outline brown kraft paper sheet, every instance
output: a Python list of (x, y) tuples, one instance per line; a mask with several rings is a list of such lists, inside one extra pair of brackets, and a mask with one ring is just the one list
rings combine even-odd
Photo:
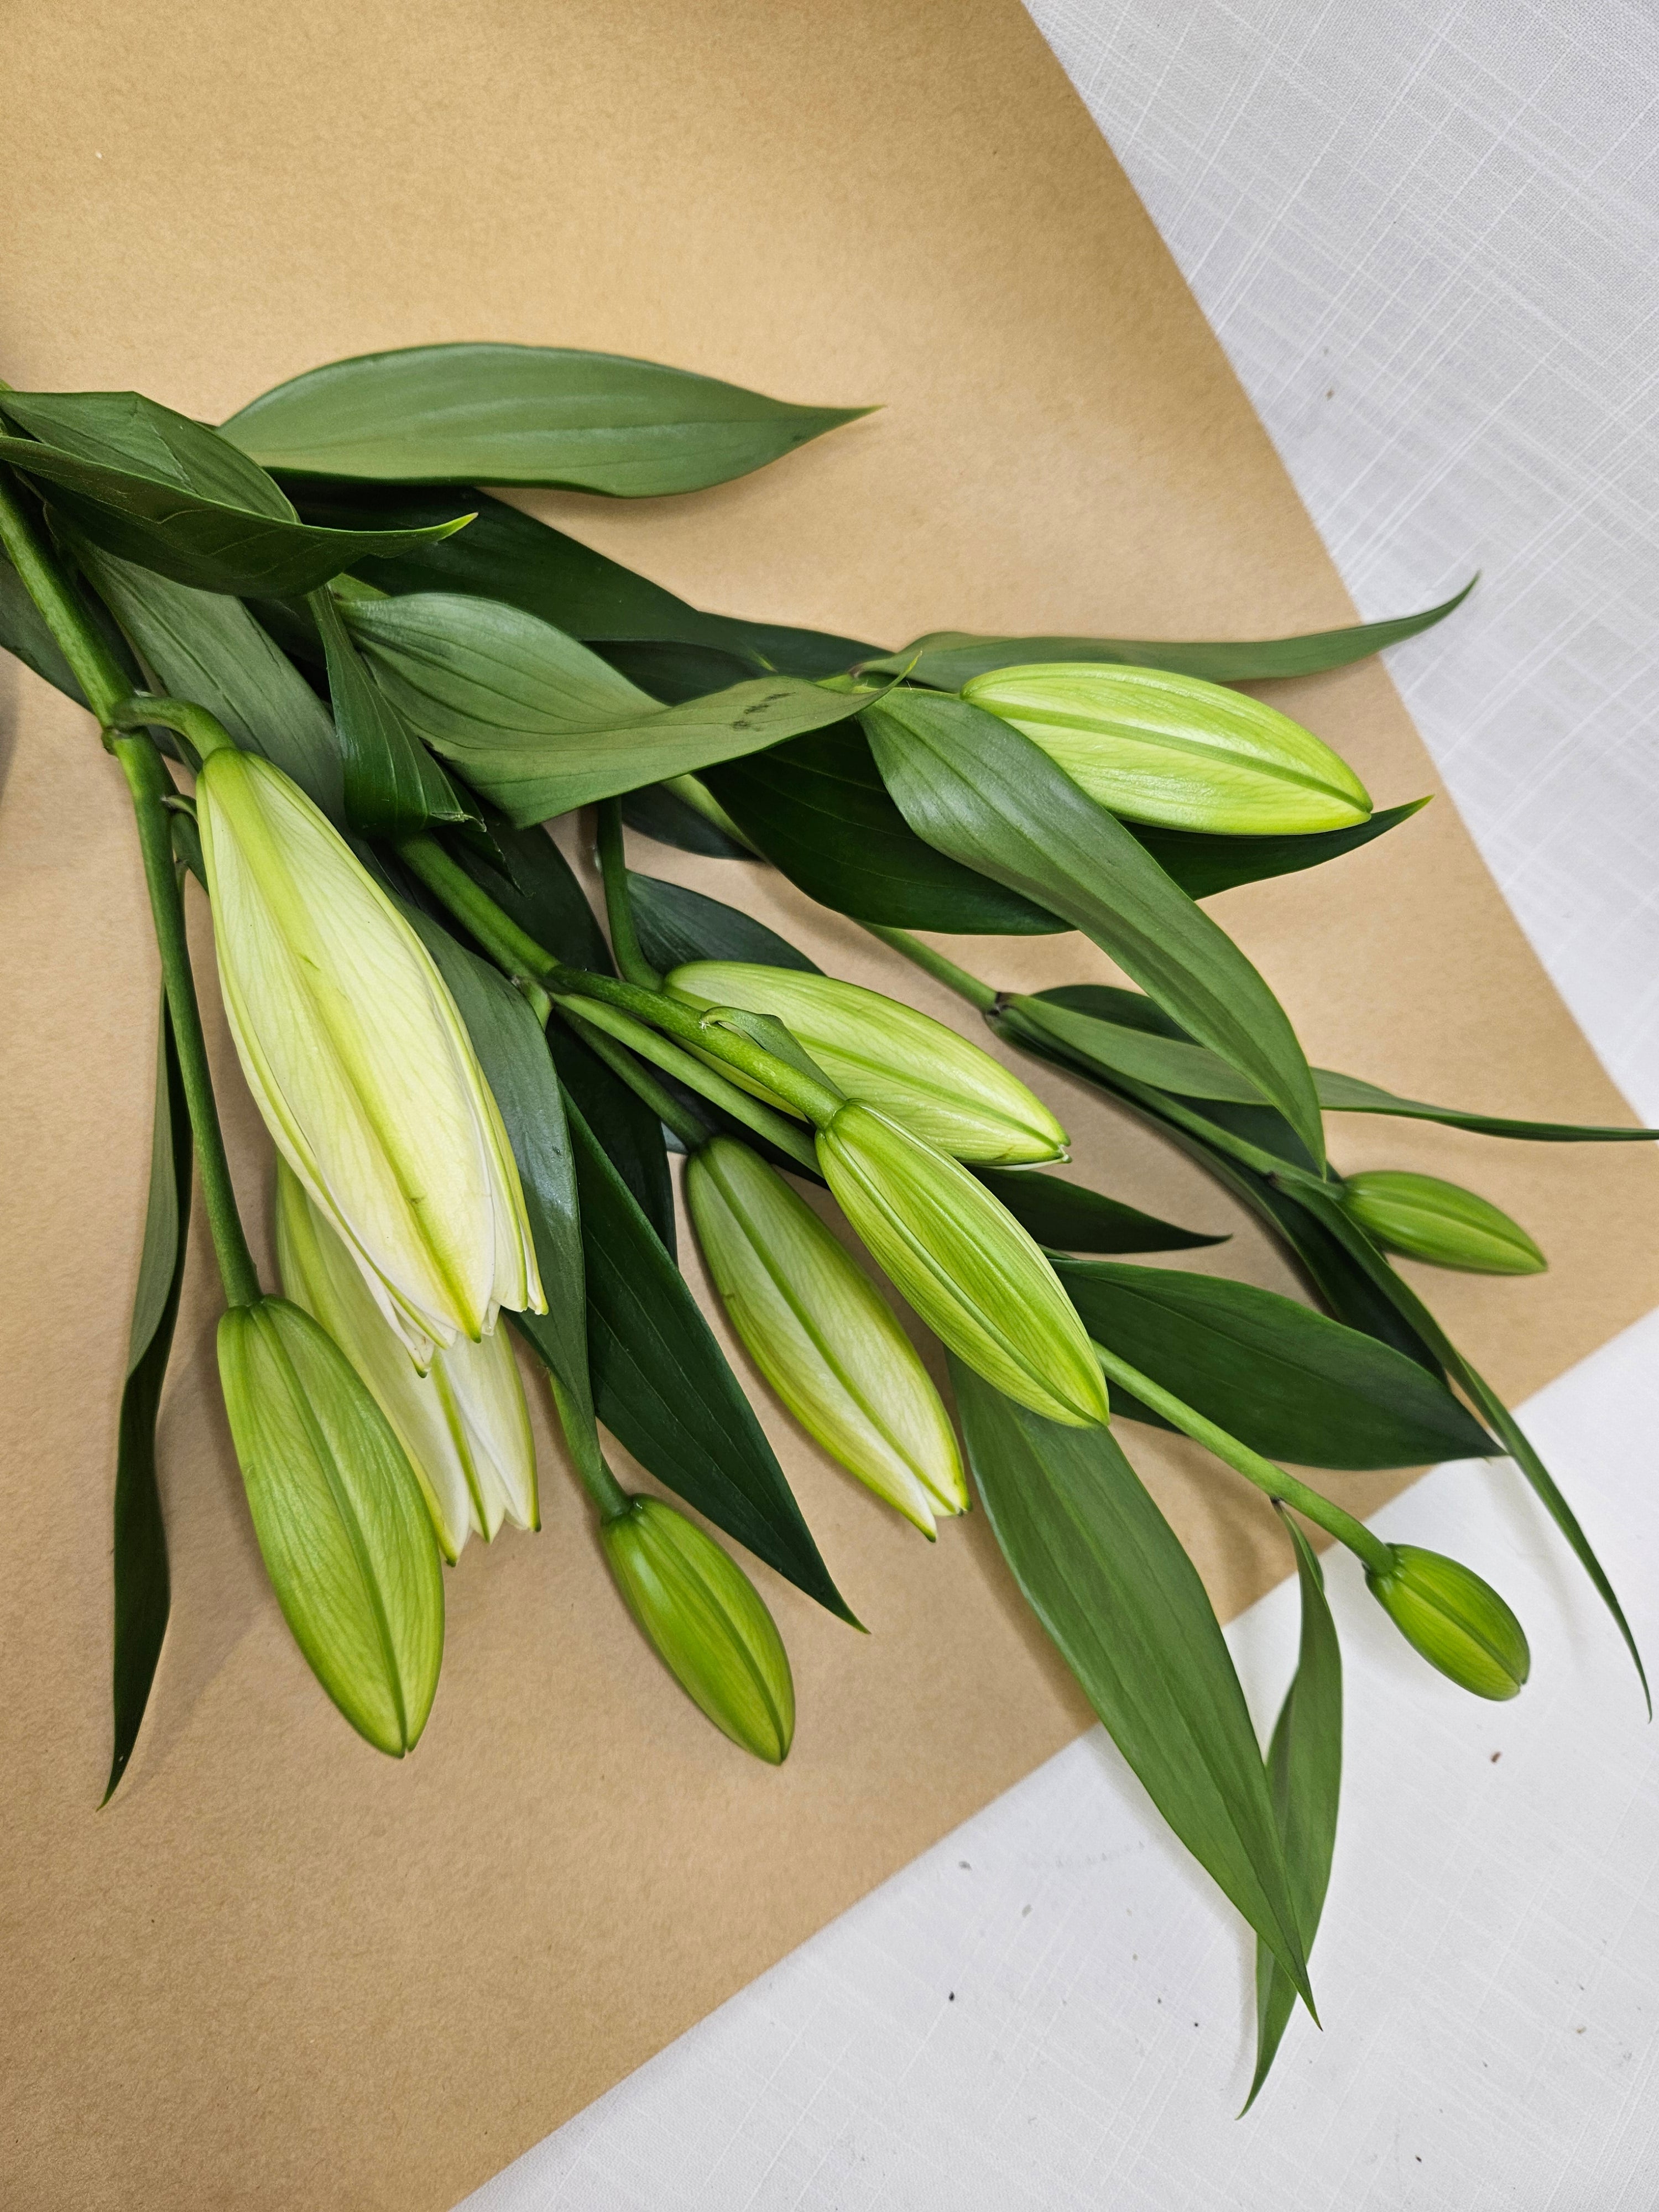
[[(538, 1405), (545, 1528), (470, 1547), (448, 1580), (448, 1659), (432, 1724), (410, 1761), (378, 1759), (337, 1718), (302, 1666), (261, 1576), (216, 1396), (215, 1273), (198, 1220), (161, 1436), (174, 1581), (173, 1622), (139, 1753), (106, 1812), (112, 1441), (147, 1164), (157, 972), (123, 786), (82, 714), (19, 672), (0, 680), (7, 1116), (5, 1778), (3, 2205), (440, 2212), (1073, 1737), (1089, 1715), (1002, 1572), (981, 1515), (925, 1546), (760, 1402), (831, 1569), (872, 1633), (858, 1637), (759, 1570), (796, 1665), (801, 1724), (781, 1773), (738, 1754), (678, 1694), (623, 1614)], [(535, 509), (703, 605), (899, 643), (928, 628), (1247, 637), (1341, 624), (1352, 611), (1286, 477), (1128, 185), (1015, 0), (851, 0), (830, 10), (743, 0), (498, 0), (476, 6), (64, 0), (9, 19), (6, 377), (24, 388), (137, 387), (210, 421), (310, 364), (376, 348), (467, 337), (580, 345), (666, 360), (805, 401), (884, 402), (884, 411), (744, 482), (671, 503), (532, 496)], [(1445, 801), (1339, 867), (1228, 895), (1214, 907), (1278, 989), (1315, 1059), (1421, 1097), (1559, 1119), (1628, 1120)], [(1498, 1145), (1427, 1127), (1334, 1117), (1339, 1164), (1411, 1164), (1472, 1182), (1539, 1236), (1553, 1272), (1524, 1284), (1434, 1275), (1429, 1294), (1474, 1359), (1518, 1398), (1589, 1352), (1659, 1299), (1658, 1170), (1644, 1150)], [(1261, 1236), (1199, 1171), (1075, 1084), (1043, 1071), (1086, 1180), (1234, 1243), (1191, 1262), (1292, 1287)], [(1125, 1437), (1231, 1617), (1286, 1569), (1255, 1494), (1186, 1447), (1131, 1427)], [(836, 972), (894, 988), (975, 1035), (974, 1018), (866, 938), (757, 867), (693, 860), (638, 841), (635, 861), (757, 911)], [(1435, 788), (1435, 775), (1383, 670), (1373, 662), (1273, 695), (1343, 750), (1382, 805)], [(238, 1175), (266, 1267), (270, 1155), (227, 1050), (195, 892), (201, 969)], [(970, 945), (970, 964), (1007, 987), (1107, 977), (1104, 957), (1076, 936)], [(1367, 1510), (1408, 1478), (1344, 1476), (1332, 1486)]]

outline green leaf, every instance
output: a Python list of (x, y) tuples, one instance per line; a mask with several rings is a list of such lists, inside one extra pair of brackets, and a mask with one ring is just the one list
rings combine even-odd
[(1460, 592), (1441, 604), (1417, 614), (1339, 629), (1267, 641), (1198, 642), (1057, 636), (991, 637), (961, 632), (929, 633), (892, 655), (863, 664), (864, 672), (910, 673), (917, 683), (953, 691), (979, 675), (1006, 666), (1067, 661), (1129, 664), (1230, 683), (1309, 675), (1346, 665), (1422, 632), (1445, 618), (1466, 599), (1479, 578), (1473, 578)]
[(381, 834), (392, 840), (418, 833), (433, 823), (464, 820), (467, 811), (440, 766), (414, 735), (362, 662), (331, 594), (320, 589), (308, 597), (321, 635), (343, 766), (346, 819), (358, 830)]
[(854, 1619), (829, 1575), (774, 1453), (686, 1284), (573, 1101), (568, 1119), (574, 1145), (586, 1261), (588, 1330), (595, 1410), (624, 1448), (656, 1478), (808, 1595), (844, 1620)]
[(919, 691), (900, 691), (864, 712), (878, 768), (910, 825), (941, 850), (1047, 906), (1083, 930), (1197, 1041), (1218, 1053), (1285, 1117), (1316, 1161), (1323, 1162), (1323, 1134), (1310, 1073), (1293, 1029), (1266, 983), (1239, 949), (1169, 879), (1113, 815), (1088, 798), (1036, 744), (1009, 724), (957, 701)]
[(448, 985), (501, 1114), (520, 1173), (548, 1312), (512, 1314), (513, 1323), (580, 1404), (589, 1403), (583, 1243), (575, 1168), (562, 1095), (539, 1023), (526, 1000), (496, 969), (461, 946), (429, 917), (411, 908), (405, 910)]
[(871, 410), (799, 406), (696, 374), (632, 358), (575, 349), (473, 343), (411, 347), (336, 362), (298, 375), (252, 401), (222, 426), (226, 438), (269, 467), (331, 477), (548, 486), (633, 498), (692, 491), (739, 477)]
[[(1262, 1218), (1289, 1250), (1310, 1288), (1334, 1317), (1382, 1343), (1391, 1345), (1438, 1378), (1443, 1373), (1439, 1358), (1327, 1228), (1267, 1178), (1233, 1157), (1220, 1142), (1225, 1133), (1202, 1115), (1146, 1085), (1128, 1088), (1083, 1054), (1069, 1050), (1034, 1024), (999, 1014), (990, 1021), (994, 1031), (1021, 1048), (1071, 1072), (1115, 1099), (1196, 1161)], [(1068, 986), (1041, 996), (1081, 1008), (1098, 1008), (1123, 1024), (1161, 1035), (1166, 1018), (1143, 995), (1108, 986)]]
[(1620, 1141), (1651, 1140), (1659, 1137), (1659, 1130), (1641, 1127), (1578, 1125), (1510, 1119), (1431, 1104), (1400, 1097), (1358, 1079), (1316, 1068), (1315, 1079), (1322, 1106), (1328, 1111), (1347, 1111), (1405, 1117), (1438, 1122), (1488, 1136), (1547, 1142)]
[(1045, 908), (938, 849), (916, 834), (887, 791), (862, 729), (849, 722), (711, 769), (702, 779), (742, 832), (781, 872), (817, 902), (862, 921), (952, 933), (1029, 934), (1062, 932), (1068, 925)]
[(1104, 1019), (1046, 994), (1013, 994), (1006, 1000), (1006, 1011), (1018, 1017), (1018, 1025), (1030, 1024), (1073, 1057), (1084, 1058), (1109, 1073), (1185, 1097), (1222, 1100), (1260, 1106), (1266, 1103), (1260, 1089), (1218, 1055), (1193, 1042)]
[(127, 1369), (120, 1403), (113, 1517), (112, 1756), (104, 1801), (106, 1804), (126, 1771), (143, 1717), (169, 1619), (170, 1584), (166, 1533), (157, 1480), (155, 1423), (178, 1312), (186, 1251), (192, 1160), (191, 1130), (165, 994), (161, 1006), (150, 1172), (144, 1231), (130, 1332)]
[[(367, 560), (356, 570), (366, 580), (395, 595), (447, 590), (499, 600), (527, 612), (583, 641), (695, 642), (742, 659), (750, 673), (761, 667), (811, 678), (837, 674), (878, 647), (826, 633), (707, 613), (558, 530), (479, 491), (467, 498), (478, 507), (471, 524), (457, 536), (422, 543), (393, 557)], [(335, 529), (415, 531), (432, 526), (453, 513), (456, 496), (441, 487), (349, 484), (295, 477), (283, 485), (307, 520)]]
[[(1318, 1559), (1300, 1528), (1285, 1516), (1295, 1548), (1301, 1598), (1301, 1634), (1297, 1668), (1279, 1717), (1267, 1760), (1275, 1817), (1283, 1839), (1296, 1919), (1305, 1952), (1310, 1953), (1322, 1917), (1333, 1858), (1340, 1786), (1343, 1717), (1340, 1650)], [(1267, 2079), (1295, 2002), (1297, 1991), (1271, 1949), (1259, 1942), (1256, 1954), (1257, 2056), (1254, 2076), (1244, 2109), (1248, 2111)]]
[(1090, 1253), (1171, 1250), (1214, 1245), (1229, 1240), (1227, 1235), (1209, 1235), (1177, 1227), (1092, 1189), (1034, 1170), (1002, 1170), (976, 1165), (973, 1170), (1038, 1242), (1058, 1251)]
[[(1497, 1453), (1499, 1449), (1441, 1382), (1402, 1353), (1276, 1292), (1216, 1276), (1055, 1257), (1053, 1264), (1091, 1335), (1266, 1457), (1334, 1469), (1409, 1467)], [(1114, 1387), (1113, 1409), (1140, 1420), (1147, 1413)]]
[(672, 848), (709, 857), (750, 861), (758, 855), (681, 795), (687, 785), (695, 785), (696, 779), (682, 778), (671, 784), (650, 785), (621, 797), (622, 815), (626, 826)]
[[(484, 854), (457, 840), (454, 856), (484, 890), (538, 943), (569, 963), (607, 974), (613, 972), (608, 945), (564, 855), (543, 829), (518, 830), (490, 810), (485, 821), (505, 860), (507, 873)], [(655, 1115), (560, 1021), (549, 1027), (548, 1043), (557, 1073), (672, 1256), (676, 1245), (673, 1195), (661, 1127)]]
[(644, 956), (661, 974), (692, 961), (713, 960), (740, 962), (817, 974), (822, 972), (816, 964), (776, 933), (749, 915), (684, 886), (629, 871), (628, 881), (634, 918)]
[(289, 501), (269, 476), (215, 431), (134, 392), (9, 393), (3, 394), (3, 416), (22, 425), (30, 436), (0, 435), (0, 458), (55, 489), (54, 502), (78, 528), (105, 550), (183, 583), (212, 592), (276, 596), (308, 590), (378, 551), (387, 556), (461, 527), (465, 514), (416, 532), (366, 533), (319, 530), (299, 522)]
[(235, 598), (191, 588), (105, 550), (78, 532), (69, 538), (76, 559), (114, 617), (161, 691), (204, 707), (218, 719), (239, 745), (259, 752), (291, 777), (337, 823), (342, 811), (342, 758), (330, 714), (304, 678)]
[(761, 677), (710, 696), (664, 708), (563, 632), (502, 604), (449, 592), (349, 603), (345, 618), (397, 706), (422, 736), (520, 826), (544, 820), (602, 798), (710, 764), (844, 718), (846, 698), (795, 677)]
[(1651, 1719), (1652, 1702), (1642, 1657), (1617, 1595), (1572, 1510), (1531, 1443), (1503, 1401), (1450, 1341), (1433, 1316), (1364, 1231), (1347, 1215), (1334, 1191), (1297, 1182), (1294, 1195), (1328, 1231), (1435, 1352), (1454, 1380), (1467, 1392), (1546, 1509), (1609, 1611), (1636, 1668)]
[(1425, 798), (1375, 812), (1364, 822), (1345, 829), (1304, 835), (1218, 836), (1140, 823), (1124, 824), (1172, 878), (1194, 900), (1212, 896), (1236, 886), (1306, 870), (1332, 861), (1374, 841), (1421, 811), (1430, 801)]
[(971, 1468), (994, 1534), (1021, 1589), (1079, 1680), (1095, 1711), (1169, 1825), (1287, 1969), (1298, 1992), (1308, 1996), (1305, 1958), (1261, 1758), (1228, 1647), (1197, 1571), (1108, 1429), (1061, 1427), (1015, 1406), (954, 1358), (951, 1364)]

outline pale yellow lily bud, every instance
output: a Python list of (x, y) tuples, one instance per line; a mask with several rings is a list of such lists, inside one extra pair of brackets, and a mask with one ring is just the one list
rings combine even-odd
[(422, 1733), (435, 1692), (445, 1641), (442, 1571), (430, 1520), (401, 1444), (346, 1357), (311, 1316), (285, 1299), (267, 1297), (224, 1314), (218, 1332), (218, 1364), (229, 1425), (264, 1563), (288, 1625), (319, 1682), (351, 1725), (376, 1747), (395, 1758), (411, 1749)]
[(736, 1331), (784, 1405), (833, 1457), (932, 1538), (937, 1515), (965, 1511), (968, 1492), (955, 1436), (936, 1389), (887, 1304), (836, 1237), (787, 1182), (746, 1146), (720, 1136), (694, 1154), (688, 1164), (684, 1189), (699, 1243)]
[(974, 678), (963, 688), (962, 698), (1007, 720), (1033, 740), (1089, 795), (1126, 818), (1190, 830), (1224, 834), (1302, 834), (1346, 828), (1366, 820), (1372, 811), (1369, 794), (1346, 763), (1314, 734), (1269, 705), (1226, 687), (1181, 674), (1115, 664), (1055, 663), (1006, 667)]
[(368, 1387), (397, 1435), (419, 1480), (444, 1554), (453, 1562), (472, 1528), (490, 1541), (506, 1518), (522, 1528), (538, 1527), (534, 1444), (523, 1388), (508, 1334), (500, 1328), (477, 1344), (464, 1337), (434, 1352), (428, 1373), (420, 1374), (372, 1295), (360, 1269), (285, 1161), (277, 1161), (276, 1242), (284, 1294), (322, 1326)]
[(678, 968), (666, 978), (666, 988), (700, 1008), (726, 1005), (780, 1018), (828, 1078), (850, 1098), (864, 1101), (953, 1157), (988, 1164), (1027, 1164), (1066, 1158), (1067, 1134), (1042, 1100), (994, 1058), (940, 1022), (879, 993), (822, 975), (739, 963), (697, 962)]
[(1110, 1419), (1106, 1387), (1083, 1325), (1040, 1248), (1000, 1203), (966, 1170), (884, 1115), (854, 1101), (840, 1109), (817, 1137), (817, 1156), (829, 1186), (854, 1230), (912, 1307), (949, 1348), (1006, 1395), (1052, 1420), (1073, 1426), (1105, 1425)]
[(225, 1005), (243, 1071), (276, 1147), (352, 1254), (380, 1308), (422, 1366), (435, 1346), (489, 1334), (500, 1309), (545, 1310), (519, 1176), (498, 1111), (450, 994), (417, 935), (321, 813), (287, 776), (259, 756), (225, 747), (204, 761), (196, 802)]

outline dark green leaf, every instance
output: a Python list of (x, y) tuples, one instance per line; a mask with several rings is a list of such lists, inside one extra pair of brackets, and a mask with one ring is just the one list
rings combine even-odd
[(955, 699), (912, 690), (890, 693), (864, 714), (878, 769), (912, 828), (941, 849), (1045, 905), (1083, 929), (1196, 1041), (1220, 1054), (1287, 1119), (1316, 1160), (1323, 1160), (1322, 1128), (1310, 1073), (1290, 1023), (1264, 981), (1232, 941), (1169, 879), (1113, 815), (1090, 799), (1036, 744), (1009, 724)]
[(951, 857), (916, 835), (886, 790), (862, 730), (852, 721), (711, 769), (702, 779), (742, 832), (781, 872), (817, 902), (862, 921), (957, 933), (1026, 934), (1060, 932), (1069, 926), (1040, 905)]
[(1240, 682), (1308, 675), (1346, 665), (1428, 629), (1455, 611), (1474, 587), (1474, 577), (1463, 589), (1440, 605), (1416, 614), (1349, 628), (1268, 641), (1200, 642), (1054, 636), (988, 637), (959, 632), (929, 633), (893, 655), (864, 664), (866, 672), (910, 672), (917, 683), (955, 691), (976, 676), (1006, 666), (1060, 661), (1116, 663), (1146, 666), (1220, 682)]
[(1082, 1011), (1054, 993), (1029, 996), (1015, 994), (1006, 1002), (1008, 1012), (1018, 1017), (1018, 1024), (1031, 1024), (1071, 1057), (1085, 1060), (1106, 1072), (1185, 1097), (1225, 1101), (1259, 1106), (1265, 1103), (1259, 1089), (1216, 1054), (1193, 1042), (1121, 1024)]
[(440, 766), (405, 725), (395, 707), (371, 677), (355, 648), (334, 600), (325, 590), (310, 594), (310, 604), (322, 641), (343, 766), (345, 816), (354, 828), (395, 839), (416, 834), (433, 823), (463, 820), (467, 811)]
[(1328, 1111), (1349, 1111), (1412, 1118), (1443, 1123), (1482, 1135), (1549, 1142), (1651, 1140), (1659, 1137), (1659, 1131), (1638, 1127), (1613, 1127), (1534, 1121), (1505, 1118), (1435, 1105), (1399, 1097), (1361, 1079), (1317, 1068), (1314, 1077), (1322, 1108)]
[(663, 975), (688, 962), (708, 960), (739, 962), (821, 974), (816, 964), (769, 928), (745, 913), (681, 885), (630, 871), (629, 886), (635, 926), (646, 958)]
[(411, 347), (336, 362), (304, 373), (258, 398), (222, 426), (226, 438), (269, 467), (334, 478), (551, 486), (627, 498), (690, 492), (741, 477), (870, 410), (799, 406), (687, 371), (623, 356), (565, 349), (474, 343)]
[(1098, 1253), (1170, 1250), (1208, 1246), (1229, 1240), (1227, 1235), (1208, 1235), (1180, 1228), (1079, 1184), (1035, 1170), (975, 1167), (974, 1171), (1038, 1242), (1058, 1251)]
[(1425, 798), (1375, 812), (1366, 821), (1346, 829), (1298, 836), (1213, 836), (1141, 823), (1125, 824), (1175, 882), (1194, 899), (1208, 897), (1242, 884), (1306, 870), (1335, 860), (1372, 842), (1419, 812), (1429, 801)]
[(841, 1619), (854, 1620), (831, 1580), (777, 1461), (687, 1285), (573, 1102), (569, 1117), (575, 1150), (587, 1271), (589, 1341), (595, 1407), (600, 1419), (642, 1466), (710, 1520)]
[(430, 918), (413, 908), (406, 910), (450, 988), (500, 1112), (520, 1172), (548, 1311), (515, 1314), (510, 1317), (546, 1364), (584, 1405), (589, 1399), (583, 1276), (584, 1250), (574, 1162), (561, 1090), (538, 1021), (525, 999), (500, 972), (469, 951)]
[[(357, 566), (365, 580), (394, 594), (448, 590), (504, 601), (585, 641), (653, 641), (695, 643), (729, 653), (744, 661), (750, 674), (763, 667), (806, 677), (833, 676), (877, 648), (825, 633), (706, 613), (591, 548), (485, 493), (471, 492), (465, 503), (478, 507), (474, 520), (458, 536), (422, 543), (393, 558), (375, 558)], [(411, 531), (430, 526), (453, 514), (456, 495), (442, 488), (338, 483), (295, 477), (283, 485), (308, 521), (335, 529)]]
[(726, 831), (683, 794), (687, 785), (696, 786), (697, 779), (680, 778), (673, 784), (650, 785), (621, 797), (622, 817), (628, 827), (672, 848), (709, 857), (749, 860), (757, 857), (750, 848)]
[(119, 1784), (136, 1744), (166, 1632), (170, 1607), (170, 1583), (165, 1527), (157, 1481), (155, 1426), (177, 1316), (186, 1252), (192, 1161), (191, 1126), (165, 995), (161, 1002), (149, 1195), (120, 1410), (113, 1515), (112, 1756), (104, 1802)]
[(76, 532), (68, 538), (78, 563), (113, 614), (160, 691), (203, 707), (216, 716), (240, 746), (259, 752), (289, 775), (336, 822), (342, 811), (342, 759), (330, 714), (305, 679), (235, 598), (194, 589), (108, 552)]
[[(1299, 1528), (1285, 1516), (1296, 1551), (1301, 1601), (1301, 1633), (1297, 1668), (1275, 1726), (1267, 1759), (1270, 1790), (1285, 1850), (1297, 1923), (1305, 1952), (1310, 1954), (1322, 1917), (1334, 1851), (1340, 1785), (1343, 1726), (1341, 1659), (1335, 1628), (1326, 1598), (1320, 1562)], [(1297, 1998), (1294, 1985), (1268, 1947), (1258, 1942), (1256, 1960), (1257, 2057), (1245, 2111), (1265, 2083)]]
[(1228, 1649), (1198, 1573), (1108, 1429), (1061, 1427), (1018, 1407), (954, 1359), (951, 1364), (972, 1470), (994, 1533), (1018, 1584), (1120, 1750), (1174, 1832), (1306, 1991), (1305, 1959), (1261, 1753)]
[(461, 526), (465, 514), (416, 532), (362, 533), (319, 530), (299, 522), (287, 497), (265, 472), (213, 430), (132, 392), (6, 393), (3, 412), (32, 435), (0, 435), (0, 457), (54, 489), (54, 502), (83, 533), (105, 550), (183, 583), (212, 592), (278, 596), (311, 589), (376, 552), (389, 556)]
[(755, 678), (714, 695), (665, 708), (564, 633), (510, 606), (460, 594), (433, 593), (348, 603), (345, 617), (382, 684), (410, 723), (473, 785), (521, 825), (549, 818), (596, 799), (701, 768), (844, 718), (846, 698), (800, 678), (778, 676)]
[[(609, 950), (598, 922), (562, 852), (543, 829), (517, 830), (491, 811), (486, 820), (504, 858), (508, 874), (477, 850), (457, 841), (454, 854), (470, 874), (536, 942), (569, 963), (608, 974), (612, 971)], [(672, 1256), (676, 1246), (673, 1197), (661, 1127), (654, 1115), (557, 1019), (549, 1030), (548, 1044), (561, 1079)]]
[[(1056, 1257), (1054, 1265), (1091, 1335), (1266, 1457), (1318, 1467), (1348, 1469), (1416, 1466), (1495, 1453), (1498, 1448), (1445, 1387), (1404, 1354), (1292, 1300), (1255, 1285), (1209, 1275)], [(1146, 1408), (1131, 1408), (1115, 1388), (1113, 1407), (1144, 1419)]]
[(1427, 1308), (1360, 1226), (1351, 1219), (1334, 1191), (1297, 1182), (1294, 1195), (1316, 1218), (1434, 1352), (1449, 1373), (1471, 1398), (1549, 1514), (1607, 1607), (1636, 1668), (1652, 1718), (1652, 1702), (1640, 1653), (1616, 1593), (1570, 1504), (1509, 1408), (1451, 1342)]

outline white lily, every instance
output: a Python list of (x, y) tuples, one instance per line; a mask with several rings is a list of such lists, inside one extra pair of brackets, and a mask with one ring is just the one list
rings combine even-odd
[(498, 1112), (451, 995), (417, 935), (322, 814), (286, 775), (261, 757), (227, 747), (205, 759), (197, 785), (197, 804), (224, 1001), (242, 1068), (276, 1147), (352, 1255), (380, 1308), (422, 1367), (435, 1346), (488, 1335), (501, 1309), (545, 1310), (518, 1172)]
[(350, 1255), (284, 1161), (278, 1160), (276, 1218), (277, 1261), (286, 1297), (319, 1322), (366, 1384), (401, 1443), (421, 1484), (443, 1553), (452, 1562), (465, 1543), (470, 1526), (490, 1541), (506, 1518), (522, 1528), (538, 1526), (534, 1445), (521, 1380), (507, 1333), (500, 1329), (477, 1344), (463, 1338), (435, 1352), (428, 1374), (417, 1372)]

